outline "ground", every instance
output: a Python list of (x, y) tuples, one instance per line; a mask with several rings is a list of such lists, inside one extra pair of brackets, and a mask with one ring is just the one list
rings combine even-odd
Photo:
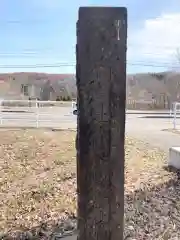
[(16, 230), (23, 230), (30, 229), (44, 223), (54, 221), (67, 216), (65, 215), (74, 215), (76, 207), (76, 196), (75, 192), (76, 180), (75, 176), (76, 174), (75, 150), (74, 145), (75, 133), (70, 131), (58, 132), (48, 132), (32, 130), (19, 130), (15, 131), (0, 131), (0, 181), (0, 200), (1, 204), (0, 211), (0, 231), (4, 232)]
[[(38, 235), (37, 239), (49, 239), (42, 236), (50, 236), (52, 232), (61, 234), (62, 230), (62, 222), (72, 221), (66, 227), (68, 231), (74, 227), (72, 223), (76, 217), (76, 163), (75, 142), (76, 131), (64, 131), (32, 130), (0, 130), (0, 222), (0, 231), (2, 234), (7, 233), (7, 240), (15, 233), (16, 239), (21, 239), (15, 232), (19, 233), (22, 232), (32, 240), (32, 235)], [(125, 182), (125, 239), (180, 239), (180, 232), (178, 232), (180, 224), (180, 184), (177, 173), (173, 172), (167, 171), (166, 153), (139, 140), (126, 136), (126, 143)]]

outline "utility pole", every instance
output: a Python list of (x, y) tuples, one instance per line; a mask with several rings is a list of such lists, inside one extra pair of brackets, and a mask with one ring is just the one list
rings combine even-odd
[(127, 12), (126, 8), (117, 7), (81, 7), (79, 10), (79, 19), (77, 23), (77, 44), (76, 48), (77, 64), (76, 76), (77, 80), (77, 102), (78, 112), (77, 143), (77, 180), (78, 202), (78, 240), (123, 240), (124, 202), (124, 144), (125, 122), (126, 84), (126, 59), (127, 37)]

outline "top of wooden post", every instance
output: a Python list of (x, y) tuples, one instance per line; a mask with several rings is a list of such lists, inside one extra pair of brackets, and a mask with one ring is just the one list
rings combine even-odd
[(79, 19), (80, 17), (80, 16), (84, 18), (82, 19), (89, 19), (89, 17), (93, 17), (96, 18), (96, 17), (100, 18), (102, 15), (102, 18), (106, 17), (114, 19), (118, 19), (119, 15), (126, 17), (127, 15), (127, 8), (125, 7), (80, 7), (79, 10)]

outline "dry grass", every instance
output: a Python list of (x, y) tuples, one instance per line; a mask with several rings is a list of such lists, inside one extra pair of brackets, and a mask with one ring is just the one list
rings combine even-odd
[[(46, 223), (50, 226), (56, 226), (59, 221), (63, 218), (76, 215), (76, 180), (75, 141), (75, 132), (68, 131), (54, 132), (39, 130), (18, 130), (16, 131), (0, 131), (0, 232), (8, 232), (21, 231), (26, 232), (31, 230)], [(126, 138), (126, 165), (125, 188), (125, 239), (176, 239), (169, 237), (172, 232), (179, 238), (178, 228), (180, 224), (178, 224), (178, 212), (180, 209), (180, 189), (176, 174), (166, 171), (163, 167), (166, 163), (166, 158), (165, 154), (157, 149), (152, 149), (149, 145), (134, 139)], [(40, 234), (37, 239), (41, 239)]]
[(76, 172), (75, 153), (74, 143), (75, 137), (75, 133), (70, 132), (49, 132), (30, 130), (28, 131), (1, 131), (0, 134), (0, 214), (0, 231), (6, 232), (10, 230), (25, 230), (37, 226), (42, 223), (53, 219), (54, 220), (58, 219), (67, 214), (75, 214), (76, 204), (76, 196), (75, 192), (76, 188), (75, 170)]
[(172, 174), (168, 173), (165, 169), (164, 166), (167, 164), (166, 159), (166, 154), (158, 149), (154, 148), (153, 148), (148, 144), (136, 139), (128, 138), (126, 138), (126, 161), (125, 165), (126, 177), (126, 192), (128, 193), (132, 192), (137, 189), (140, 189), (142, 186), (147, 184), (154, 185), (160, 184), (167, 181), (170, 177)]
[(125, 239), (147, 239), (151, 240), (156, 239), (161, 240), (180, 239), (180, 188), (179, 173), (175, 171), (168, 171), (166, 159), (166, 155), (158, 149), (153, 148), (148, 144), (146, 144), (141, 141), (128, 138), (126, 141), (126, 163), (125, 206), (125, 229), (124, 231)]

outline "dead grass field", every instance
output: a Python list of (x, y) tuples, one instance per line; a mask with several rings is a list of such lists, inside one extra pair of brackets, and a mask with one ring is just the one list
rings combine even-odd
[(75, 213), (76, 205), (76, 196), (75, 192), (76, 188), (76, 173), (75, 150), (74, 145), (75, 133), (71, 132), (49, 132), (30, 130), (24, 131), (18, 130), (16, 131), (1, 131), (0, 134), (0, 231), (7, 232), (15, 230), (25, 231), (44, 223), (51, 221), (55, 221), (67, 215), (71, 215)]
[[(52, 231), (57, 231), (60, 222), (69, 217), (73, 218), (76, 214), (76, 167), (75, 146), (74, 142), (76, 133), (72, 131), (56, 131), (32, 130), (8, 130), (0, 131), (0, 229), (1, 235), (0, 239), (9, 239), (16, 231), (19, 235), (21, 231), (28, 234), (25, 239), (52, 239), (50, 238), (43, 238), (44, 234), (50, 236)], [(125, 239), (180, 239), (180, 185), (177, 173), (167, 171), (164, 167), (166, 163), (166, 157), (164, 153), (138, 140), (126, 138), (125, 199)], [(34, 234), (38, 238), (32, 238)], [(2, 237), (5, 232), (7, 236)]]

